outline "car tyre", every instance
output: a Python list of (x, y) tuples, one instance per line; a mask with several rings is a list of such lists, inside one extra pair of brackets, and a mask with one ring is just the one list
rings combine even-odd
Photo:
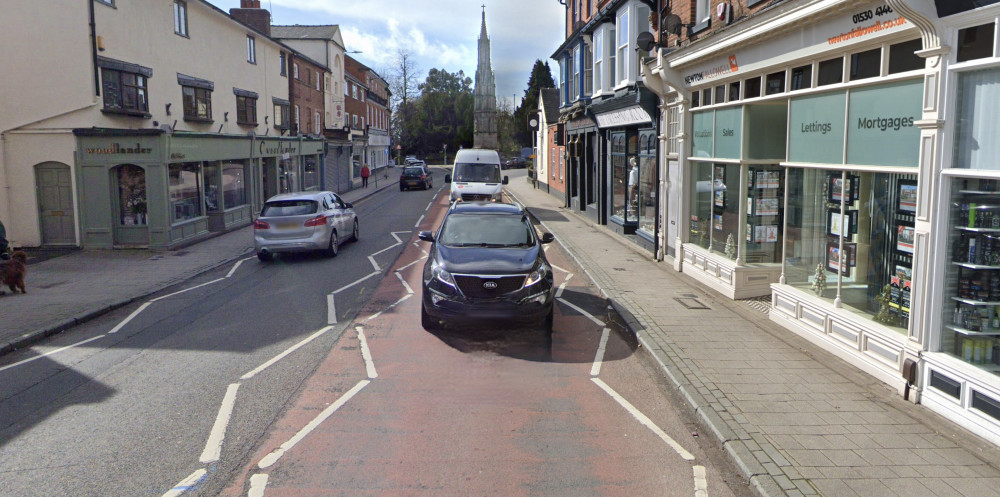
[(423, 328), (427, 331), (435, 331), (440, 328), (439, 323), (432, 318), (427, 312), (422, 303), (421, 305), (421, 324)]
[(262, 262), (270, 262), (273, 260), (273, 256), (274, 255), (269, 252), (265, 251), (261, 251), (257, 253), (257, 255), (258, 259)]
[(339, 252), (339, 246), (337, 240), (337, 235), (336, 231), (332, 231), (330, 239), (329, 244), (326, 250), (326, 255), (329, 257), (336, 257)]
[(359, 239), (359, 224), (357, 219), (355, 219), (353, 224), (353, 228), (352, 233), (350, 240), (353, 244), (353, 242), (357, 242)]

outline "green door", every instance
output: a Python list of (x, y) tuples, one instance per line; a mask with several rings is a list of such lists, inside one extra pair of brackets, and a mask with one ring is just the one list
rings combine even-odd
[(58, 163), (47, 163), (36, 166), (37, 198), (39, 209), (39, 219), (41, 235), (41, 244), (46, 245), (76, 245), (76, 239), (71, 176), (69, 166)]

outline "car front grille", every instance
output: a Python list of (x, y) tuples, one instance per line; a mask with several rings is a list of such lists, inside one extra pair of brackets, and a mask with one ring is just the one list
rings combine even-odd
[[(469, 298), (496, 298), (520, 290), (524, 283), (525, 275), (505, 276), (486, 276), (464, 275), (454, 275), (455, 280), (459, 288), (464, 295)], [(494, 285), (496, 285), (492, 288), (488, 288)]]
[(462, 201), (490, 201), (493, 195), (487, 194), (466, 194), (462, 193)]

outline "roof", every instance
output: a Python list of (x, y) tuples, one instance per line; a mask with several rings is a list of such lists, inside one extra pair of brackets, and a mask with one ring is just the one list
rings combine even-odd
[(514, 215), (525, 214), (520, 205), (496, 202), (455, 202), (451, 207), (451, 213), (473, 213), (496, 214), (503, 214)]
[(275, 38), (298, 39), (308, 39), (331, 40), (337, 38), (340, 30), (339, 25), (291, 25), (287, 26), (277, 25), (271, 25), (271, 36)]
[(323, 198), (323, 197), (332, 192), (324, 191), (310, 191), (308, 192), (301, 192), (277, 194), (267, 199), (266, 202), (292, 200), (318, 200)]
[(559, 115), (559, 90), (556, 88), (544, 88), (540, 90), (541, 94), (540, 100), (546, 121), (553, 120)]

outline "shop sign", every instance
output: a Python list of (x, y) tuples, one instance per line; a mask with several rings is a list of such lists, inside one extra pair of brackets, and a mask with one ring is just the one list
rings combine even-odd
[(714, 157), (721, 158), (737, 159), (741, 158), (742, 129), (742, 107), (716, 110), (715, 123), (715, 153)]
[(697, 157), (713, 157), (714, 115), (715, 111), (705, 111), (693, 113), (693, 127), (692, 156)]
[(152, 153), (152, 146), (145, 146), (138, 142), (131, 144), (115, 143), (92, 147), (84, 147), (85, 153), (89, 155), (147, 155)]
[(842, 164), (844, 160), (844, 117), (846, 110), (846, 91), (790, 99), (789, 145), (789, 160), (793, 162), (803, 162), (837, 164)]
[(919, 142), (920, 132), (915, 123), (922, 115), (923, 79), (908, 81), (850, 90), (847, 126), (847, 163), (852, 164), (919, 167)]
[[(879, 37), (895, 34), (915, 26), (882, 2), (874, 2), (845, 12), (820, 24), (809, 23), (808, 14), (803, 18), (782, 19), (783, 27), (793, 24), (801, 27), (765, 42), (746, 47), (696, 66), (689, 70), (683, 70), (685, 86), (689, 88), (703, 85), (714, 80), (721, 80), (736, 74), (752, 74), (792, 61), (811, 58), (832, 48), (868, 42)], [(752, 29), (748, 35), (758, 31), (762, 34), (766, 31), (775, 29), (776, 25), (765, 24)]]
[(257, 145), (259, 156), (277, 156), (289, 154), (298, 154), (298, 141), (287, 141), (267, 140), (259, 139)]
[(647, 112), (639, 106), (634, 106), (620, 110), (596, 115), (598, 126), (602, 128), (609, 127), (618, 127), (652, 122), (652, 120)]

